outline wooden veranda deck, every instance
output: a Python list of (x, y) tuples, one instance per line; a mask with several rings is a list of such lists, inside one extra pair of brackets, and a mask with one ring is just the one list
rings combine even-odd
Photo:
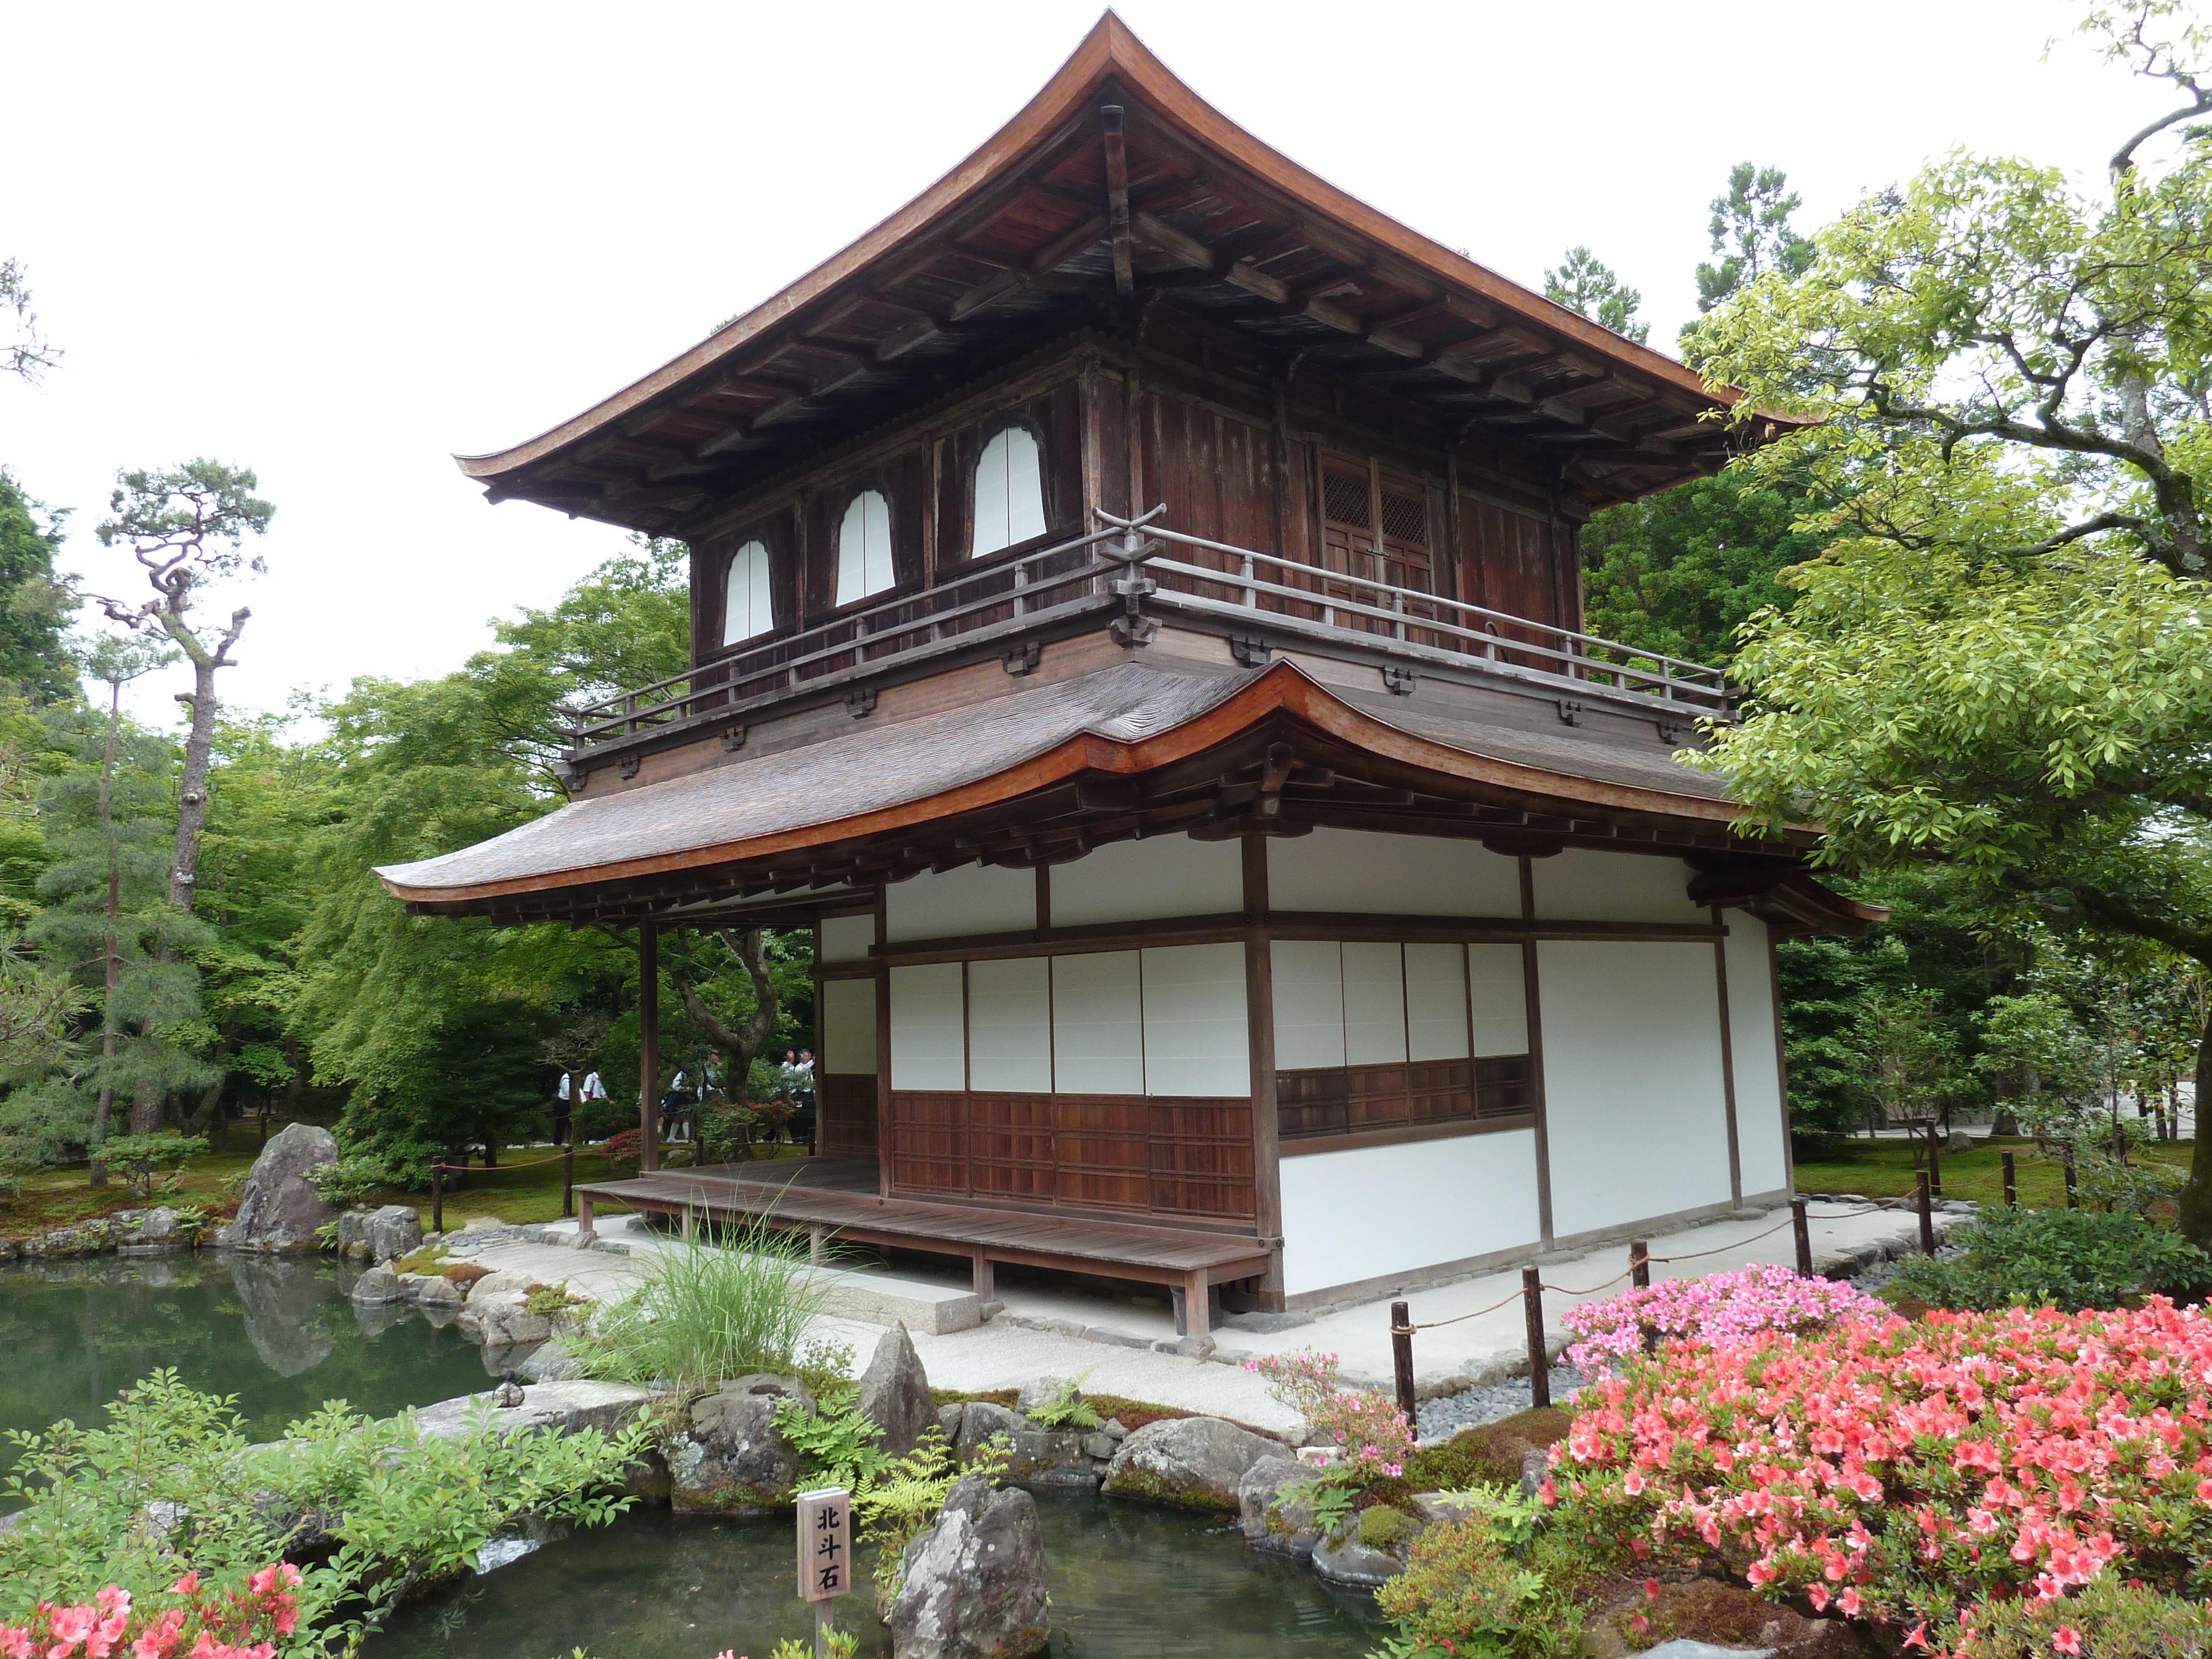
[(1254, 1237), (1115, 1221), (878, 1196), (873, 1159), (825, 1157), (770, 1164), (709, 1165), (575, 1187), (580, 1228), (592, 1231), (595, 1200), (617, 1203), (641, 1212), (698, 1215), (713, 1223), (758, 1220), (781, 1230), (807, 1232), (817, 1246), (832, 1239), (962, 1257), (970, 1261), (975, 1294), (988, 1300), (994, 1295), (994, 1265), (1002, 1263), (1102, 1275), (1166, 1285), (1176, 1292), (1179, 1331), (1206, 1334), (1210, 1286), (1263, 1274), (1271, 1263), (1267, 1249)]

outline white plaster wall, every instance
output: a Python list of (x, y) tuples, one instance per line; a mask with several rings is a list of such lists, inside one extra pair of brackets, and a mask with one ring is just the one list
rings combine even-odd
[(961, 963), (895, 967), (889, 970), (891, 1086), (904, 1090), (958, 1091), (966, 1088), (964, 1026)]
[(1455, 944), (1409, 944), (1404, 946), (1408, 1058), (1414, 1061), (1458, 1059), (1470, 1054), (1464, 945)]
[(1426, 1268), (1537, 1243), (1540, 1233), (1534, 1131), (1520, 1130), (1284, 1158), (1280, 1166), (1286, 1292), (1293, 1295)]
[(1517, 860), (1491, 853), (1472, 841), (1321, 828), (1304, 836), (1269, 839), (1269, 908), (1277, 911), (1356, 912), (1518, 919), (1522, 914)]
[(822, 962), (841, 963), (866, 960), (875, 940), (875, 917), (872, 915), (826, 917), (821, 924), (818, 947)]
[(1053, 1087), (1050, 981), (1046, 963), (1035, 958), (975, 961), (968, 964), (969, 1086), (975, 1091), (1047, 1092)]
[(1560, 1237), (1727, 1200), (1730, 1198), (1717, 976), (1710, 943), (1546, 941), (1538, 946), (1546, 1104), (1554, 1233)]
[(1402, 1063), (1407, 1058), (1406, 1001), (1401, 946), (1395, 943), (1346, 942), (1340, 946), (1343, 961), (1346, 1060), (1352, 1066)]
[(1689, 901), (1686, 890), (1690, 873), (1683, 861), (1673, 857), (1569, 848), (1553, 856), (1531, 860), (1536, 915), (1540, 921), (1620, 921), (1698, 925), (1711, 922), (1710, 911)]
[(1054, 1060), (1053, 1086), (1059, 1092), (1141, 1096), (1145, 1092), (1144, 1033), (1139, 951), (1129, 951), (1061, 956), (1050, 959)]
[(1034, 931), (1036, 921), (1036, 872), (973, 864), (942, 872), (924, 872), (886, 888), (886, 937), (892, 941), (948, 938), (977, 934)]
[(1249, 1096), (1251, 1083), (1243, 945), (1233, 943), (1143, 949), (1142, 952), (1145, 1092), (1157, 1096)]
[(1279, 1069), (1340, 1067), (1346, 1064), (1341, 948), (1335, 941), (1275, 940), (1271, 946), (1276, 1064)]
[(825, 1048), (821, 1067), (825, 1073), (873, 1075), (877, 1069), (875, 1006), (877, 987), (873, 979), (832, 979), (823, 981), (823, 1038)]
[(1789, 1184), (1784, 1109), (1776, 1041), (1776, 1019), (1765, 923), (1741, 910), (1723, 913), (1729, 932), (1725, 945), (1732, 1064), (1735, 1086), (1742, 1191), (1753, 1194), (1781, 1189)]
[(1200, 842), (1180, 834), (1109, 844), (1073, 862), (1053, 866), (1048, 874), (1051, 921), (1054, 928), (1162, 918), (1240, 914), (1244, 908), (1241, 847), (1236, 841)]
[(1522, 945), (1504, 944), (1471, 944), (1467, 948), (1474, 1025), (1471, 1050), (1474, 1056), (1513, 1055), (1529, 1052), (1525, 958)]

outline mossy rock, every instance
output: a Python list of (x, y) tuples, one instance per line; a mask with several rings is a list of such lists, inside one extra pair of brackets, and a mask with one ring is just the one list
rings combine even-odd
[(490, 1276), (492, 1270), (476, 1263), (462, 1261), (448, 1264), (439, 1269), (443, 1277), (455, 1285), (465, 1287)]
[(1401, 1510), (1379, 1504), (1364, 1510), (1358, 1514), (1357, 1534), (1359, 1544), (1369, 1549), (1390, 1553), (1403, 1560), (1423, 1528), (1419, 1522)]

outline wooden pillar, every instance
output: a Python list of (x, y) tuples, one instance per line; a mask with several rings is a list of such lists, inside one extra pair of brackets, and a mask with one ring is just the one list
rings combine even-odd
[(659, 1066), (658, 1006), (658, 941), (656, 924), (641, 922), (639, 935), (639, 1007), (641, 1046), (640, 1087), (641, 1173), (653, 1172), (659, 1168), (658, 1080)]
[[(1542, 1243), (1549, 1244), (1554, 1236), (1549, 1160), (1548, 1132), (1540, 1002), (1540, 951), (1533, 933), (1522, 941), (1524, 989), (1530, 1068), (1540, 1236)], [(1523, 922), (1533, 930), (1536, 916), (1532, 859), (1524, 855), (1518, 860)]]
[(995, 1282), (994, 1266), (981, 1246), (973, 1246), (970, 1251), (973, 1293), (981, 1300), (987, 1302), (995, 1299)]
[(1257, 1298), (1261, 1311), (1284, 1311), (1285, 1291), (1283, 1267), (1283, 1224), (1273, 1004), (1271, 938), (1265, 922), (1268, 909), (1267, 836), (1246, 836), (1242, 841), (1243, 880), (1246, 914), (1245, 961), (1249, 1038), (1255, 1231), (1270, 1255), (1270, 1267), (1259, 1281)]
[(890, 1195), (895, 1139), (889, 968), (881, 961), (888, 937), (886, 886), (878, 885), (874, 908), (876, 994), (875, 1009), (877, 1070), (876, 1156), (878, 1168), (878, 1198), (886, 1201)]
[(1726, 921), (1723, 907), (1715, 904), (1711, 909), (1713, 923), (1722, 933), (1714, 941), (1726, 1139), (1732, 1201), (1740, 1206), (1743, 1200), (1742, 1169), (1736, 1104), (1726, 945)]

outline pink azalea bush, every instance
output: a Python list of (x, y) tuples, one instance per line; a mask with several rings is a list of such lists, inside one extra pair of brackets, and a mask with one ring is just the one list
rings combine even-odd
[(291, 1637), (298, 1627), (300, 1570), (282, 1561), (253, 1572), (239, 1586), (220, 1593), (191, 1571), (174, 1582), (158, 1605), (135, 1601), (131, 1592), (112, 1584), (99, 1589), (91, 1603), (64, 1605), (40, 1602), (31, 1622), (19, 1626), (0, 1623), (0, 1659), (276, 1659), (281, 1639)]
[(1337, 1448), (1343, 1467), (1355, 1483), (1401, 1477), (1415, 1446), (1414, 1430), (1393, 1402), (1373, 1392), (1348, 1387), (1340, 1382), (1338, 1356), (1305, 1349), (1289, 1355), (1272, 1355), (1245, 1362), (1245, 1369), (1262, 1376), (1274, 1398), (1304, 1418), (1309, 1431)]
[(1581, 1340), (1565, 1351), (1568, 1362), (1588, 1375), (1607, 1370), (1644, 1350), (1647, 1331), (1663, 1341), (1677, 1339), (1706, 1349), (1745, 1343), (1763, 1332), (1779, 1331), (1807, 1334), (1850, 1319), (1886, 1320), (1891, 1311), (1884, 1304), (1846, 1284), (1802, 1276), (1782, 1266), (1756, 1265), (1697, 1279), (1664, 1281), (1601, 1302), (1584, 1304), (1566, 1311), (1563, 1323)]
[(2115, 1575), (2153, 1590), (2202, 1601), (2212, 1578), (2212, 1318), (2155, 1297), (2143, 1310), (2063, 1314), (2048, 1309), (1844, 1321), (1808, 1335), (1768, 1328), (1732, 1343), (1676, 1342), (1584, 1389), (1570, 1435), (1554, 1449), (1540, 1499), (1598, 1535), (1628, 1539), (1639, 1559), (1692, 1562), (1715, 1553), (1771, 1595), (1884, 1625), (1906, 1644), (1941, 1654), (1972, 1650), (1975, 1620), (2027, 1598), (2051, 1604)]

